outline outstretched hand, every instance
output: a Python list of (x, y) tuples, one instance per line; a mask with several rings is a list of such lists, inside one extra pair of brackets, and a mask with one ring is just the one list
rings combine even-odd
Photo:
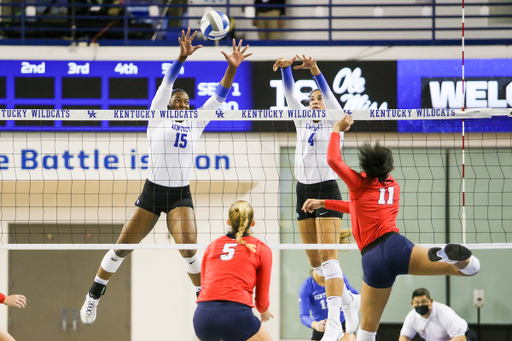
[(277, 71), (278, 68), (284, 68), (288, 67), (293, 64), (297, 57), (293, 57), (292, 59), (280, 58), (275, 62), (273, 66), (273, 70), (274, 72)]
[[(190, 28), (189, 26), (186, 33), (182, 29), (182, 33), (181, 37), (178, 37), (179, 42), (180, 46), (180, 55), (178, 59), (185, 59), (189, 56), (193, 54), (196, 50), (202, 47), (202, 45), (192, 46), (192, 42), (195, 37), (198, 31), (194, 31), (193, 35), (190, 35)], [(179, 60), (180, 62), (184, 62), (184, 60)]]
[(5, 298), (4, 304), (11, 307), (25, 308), (27, 303), (27, 301), (26, 297), (22, 295), (14, 294), (15, 295), (10, 295)]
[(349, 130), (351, 126), (354, 122), (352, 116), (345, 114), (345, 116), (337, 122), (335, 124), (333, 128), (333, 132), (339, 133), (340, 132), (345, 132)]
[(237, 46), (236, 41), (236, 39), (233, 39), (233, 52), (231, 55), (227, 55), (224, 51), (221, 51), (230, 66), (236, 68), (240, 65), (245, 58), (249, 57), (253, 53), (245, 54), (244, 54), (247, 50), (249, 46), (250, 45), (246, 45), (242, 50), (242, 40), (241, 38)]
[(303, 64), (294, 66), (294, 69), (311, 69), (317, 67), (317, 61), (311, 57), (307, 57), (303, 54), (301, 58), (299, 55), (295, 55), (297, 56), (293, 59), (297, 58), (301, 61), (303, 62), (301, 63)]
[(302, 207), (302, 211), (312, 213), (314, 210), (325, 207), (325, 200), (315, 199), (307, 199), (304, 203)]

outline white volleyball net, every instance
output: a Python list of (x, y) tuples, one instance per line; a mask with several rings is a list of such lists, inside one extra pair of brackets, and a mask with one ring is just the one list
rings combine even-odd
[[(152, 120), (209, 120), (237, 130), (241, 124), (250, 127), (244, 131), (203, 132), (193, 156), (190, 182), (198, 230), (198, 245), (176, 245), (169, 234), (164, 213), (151, 233), (139, 245), (117, 245), (117, 249), (158, 248), (202, 248), (227, 230), (226, 221), (230, 204), (237, 200), (246, 200), (254, 206), (256, 223), (254, 233), (273, 247), (283, 249), (332, 248), (332, 245), (302, 245), (297, 223), (294, 165), (296, 138), (293, 120), (336, 120), (347, 112), (354, 117), (355, 125), (345, 136), (342, 154), (348, 165), (359, 171), (357, 147), (367, 141), (379, 141), (393, 150), (395, 161), (393, 175), (401, 187), (401, 207), (397, 222), (401, 232), (414, 242), (422, 244), (442, 244), (448, 242), (463, 242), (478, 248), (512, 248), (512, 153), (510, 109), (473, 109), (464, 111), (448, 109), (372, 110), (330, 111), (249, 110), (188, 112), (136, 110), (14, 110), (1, 109), (0, 114), (7, 120), (15, 120), (17, 129), (0, 132), (0, 247), (8, 249), (109, 249), (116, 242), (120, 229), (131, 216), (147, 176), (149, 157), (147, 136), (144, 131), (123, 130), (111, 131), (79, 130), (45, 130), (45, 122), (58, 120), (75, 127), (90, 127), (92, 122), (132, 126)], [(346, 184), (339, 180), (342, 197), (348, 199)], [(169, 148), (178, 148), (184, 140), (168, 142)], [(357, 249), (354, 244), (341, 244), (339, 249)], [(343, 218), (343, 228), (350, 228), (349, 215)]]

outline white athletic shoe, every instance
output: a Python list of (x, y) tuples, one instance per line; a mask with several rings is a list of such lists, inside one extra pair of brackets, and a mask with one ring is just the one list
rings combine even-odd
[(90, 293), (86, 294), (86, 298), (80, 312), (80, 316), (82, 323), (88, 325), (93, 324), (96, 318), (97, 312), (97, 306), (100, 300), (101, 299), (95, 299), (88, 294)]
[(329, 319), (328, 318), (325, 324), (325, 331), (321, 341), (339, 341), (344, 335), (343, 329), (341, 324), (339, 320)]
[(352, 334), (356, 331), (359, 324), (359, 320), (358, 315), (360, 309), (361, 303), (361, 296), (359, 293), (358, 295), (352, 294), (353, 298), (352, 302), (347, 305), (341, 305), (344, 313), (345, 319), (346, 334)]

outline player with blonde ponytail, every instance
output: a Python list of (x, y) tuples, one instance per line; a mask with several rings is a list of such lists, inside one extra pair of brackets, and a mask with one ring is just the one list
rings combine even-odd
[[(201, 276), (202, 290), (197, 300), (198, 304), (193, 321), (196, 335), (202, 341), (219, 341), (223, 340), (242, 341), (272, 341), (272, 337), (260, 322), (268, 321), (273, 316), (269, 310), (269, 293), (272, 259), (272, 254), (270, 248), (260, 240), (251, 236), (251, 228), (255, 225), (253, 208), (247, 201), (237, 201), (230, 206), (227, 223), (231, 228), (227, 234), (213, 241), (205, 250), (201, 267)], [(261, 319), (257, 318), (252, 311), (253, 306), (261, 313)], [(253, 303), (253, 291), (255, 287), (255, 298)]]
[(236, 234), (236, 239), (238, 243), (244, 245), (250, 249), (251, 251), (256, 252), (255, 245), (251, 244), (247, 244), (242, 238), (246, 230), (250, 229), (250, 225), (253, 221), (253, 210), (250, 204), (244, 201), (239, 201), (231, 205), (229, 213), (229, 220), (228, 224), (238, 226), (238, 230)]

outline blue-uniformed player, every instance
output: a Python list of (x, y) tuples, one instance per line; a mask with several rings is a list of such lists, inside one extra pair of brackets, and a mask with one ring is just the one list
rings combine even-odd
[[(309, 212), (302, 211), (302, 204), (309, 198), (316, 197), (324, 199), (342, 200), (337, 182), (338, 176), (330, 167), (327, 162), (327, 152), (331, 133), (336, 121), (332, 120), (319, 121), (315, 120), (294, 120), (297, 133), (294, 174), (297, 181), (296, 189), (297, 199), (296, 209), (300, 234), (303, 244), (337, 244), (340, 236), (343, 215), (336, 211), (323, 208)], [(326, 331), (322, 341), (337, 341), (344, 336), (339, 316), (340, 307), (344, 311), (346, 319), (346, 331), (350, 334), (357, 330), (358, 323), (359, 299), (354, 299), (350, 293), (343, 284), (342, 270), (337, 258), (338, 252), (335, 248), (331, 250), (306, 250), (311, 267), (326, 279), (326, 288), (328, 317), (326, 323)], [(298, 58), (303, 63), (292, 68), (297, 69), (309, 69), (318, 87), (309, 94), (309, 110), (342, 110), (341, 106), (328, 85), (315, 60), (310, 57), (298, 56), (291, 59), (279, 58), (273, 66), (274, 71), (281, 67), (285, 96), (290, 109), (302, 110), (307, 109), (301, 102), (294, 90), (295, 84), (291, 70), (293, 62)], [(338, 149), (342, 147), (343, 140), (341, 134)]]
[[(312, 270), (312, 276), (308, 277), (302, 284), (299, 291), (299, 311), (302, 324), (309, 328), (313, 329), (311, 340), (319, 341), (323, 336), (325, 329), (325, 324), (327, 317), (327, 309), (325, 287), (325, 278), (320, 276), (318, 273)], [(344, 282), (348, 290), (354, 295), (359, 295), (359, 292), (351, 286), (345, 275), (343, 275)], [(355, 341), (356, 339), (354, 334), (345, 333), (342, 339), (344, 341)], [(345, 332), (345, 317), (342, 310), (340, 313), (340, 320)]]
[[(125, 225), (116, 244), (138, 244), (154, 227), (163, 212), (166, 216), (167, 228), (177, 244), (197, 244), (197, 229), (193, 202), (189, 184), (193, 167), (193, 159), (197, 144), (208, 121), (172, 120), (153, 120), (148, 123), (148, 134), (149, 153), (148, 176), (141, 194), (135, 204), (137, 206), (131, 217)], [(173, 89), (173, 85), (186, 59), (202, 46), (191, 46), (197, 31), (191, 35), (189, 29), (179, 38), (180, 54), (168, 70), (152, 101), (151, 110), (190, 110), (189, 96), (183, 89)], [(103, 259), (95, 279), (88, 293), (80, 313), (83, 324), (93, 324), (97, 315), (97, 306), (106, 288), (108, 282), (132, 250), (109, 250)], [(222, 52), (229, 65), (215, 92), (199, 110), (216, 110), (220, 108), (228, 94), (238, 67), (246, 57), (252, 55), (245, 53), (248, 47), (242, 47), (242, 41), (237, 45), (233, 39), (233, 51), (231, 55)], [(185, 262), (189, 276), (198, 293), (200, 289), (201, 270), (201, 260), (197, 255), (196, 250), (179, 250)]]

